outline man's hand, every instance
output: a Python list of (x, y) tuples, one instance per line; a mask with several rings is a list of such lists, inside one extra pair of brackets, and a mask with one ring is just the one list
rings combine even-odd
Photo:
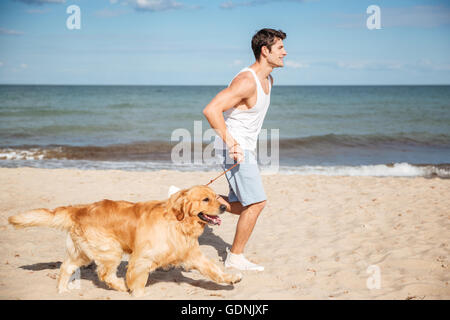
[(244, 153), (242, 149), (238, 143), (237, 143), (230, 147), (229, 148), (229, 153), (231, 158), (239, 163), (244, 160)]

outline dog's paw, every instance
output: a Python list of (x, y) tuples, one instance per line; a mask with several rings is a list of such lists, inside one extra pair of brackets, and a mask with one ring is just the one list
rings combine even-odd
[(58, 287), (57, 289), (59, 294), (61, 294), (66, 293), (70, 291), (67, 287)]
[(123, 281), (118, 281), (112, 288), (118, 291), (123, 292), (128, 292), (128, 289), (125, 284), (125, 281), (121, 280)]
[(133, 297), (137, 298), (145, 296), (145, 289), (136, 289), (132, 291), (131, 294)]
[(243, 274), (240, 273), (236, 274), (227, 274), (226, 282), (229, 284), (233, 284), (237, 283), (241, 281), (243, 276), (241, 275)]
[(244, 276), (240, 273), (234, 275), (233, 283), (236, 283), (241, 281), (243, 277)]

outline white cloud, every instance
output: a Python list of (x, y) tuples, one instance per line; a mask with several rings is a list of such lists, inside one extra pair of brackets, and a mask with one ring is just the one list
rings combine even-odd
[(172, 0), (129, 0), (128, 3), (130, 3), (134, 6), (136, 10), (143, 11), (163, 11), (173, 9), (178, 9), (183, 7), (184, 6), (180, 3)]
[[(127, 6), (129, 5), (137, 11), (141, 11), (154, 12), (170, 10), (177, 9), (200, 9), (203, 7), (199, 5), (194, 5), (184, 4), (180, 2), (173, 0), (124, 0), (119, 3), (123, 6)], [(118, 3), (118, 0), (110, 0), (110, 4), (114, 4)]]
[(237, 7), (248, 6), (254, 6), (261, 5), (269, 3), (279, 2), (283, 1), (286, 2), (294, 2), (301, 3), (311, 1), (316, 1), (314, 0), (252, 0), (238, 1), (228, 0), (226, 1), (225, 1), (220, 4), (220, 8), (227, 9), (232, 9)]
[(406, 64), (402, 62), (394, 61), (383, 61), (361, 60), (354, 60), (350, 61), (338, 61), (334, 64), (339, 68), (353, 70), (399, 70), (404, 68)]
[(423, 59), (409, 62), (394, 60), (366, 60), (362, 59), (340, 60), (317, 60), (300, 62), (289, 60), (285, 61), (285, 67), (297, 69), (304, 68), (315, 68), (338, 69), (343, 69), (351, 71), (363, 71), (368, 70), (379, 71), (384, 70), (396, 72), (415, 71), (422, 71), (426, 72), (433, 71), (450, 71), (450, 61), (435, 61), (424, 58)]
[(23, 33), (23, 32), (15, 30), (6, 29), (2, 28), (0, 28), (0, 34), (13, 35), (22, 35)]
[(65, 3), (65, 0), (14, 0), (16, 1), (31, 5), (35, 5), (50, 4), (50, 3), (54, 4), (58, 4)]
[(105, 9), (100, 10), (95, 12), (94, 14), (97, 16), (102, 17), (115, 17), (130, 12), (129, 10), (121, 9), (117, 9), (113, 10), (105, 8)]
[(302, 68), (306, 68), (309, 67), (309, 64), (298, 62), (290, 60), (288, 60), (285, 62), (285, 66), (288, 67), (296, 69)]
[(230, 65), (232, 67), (239, 66), (243, 65), (243, 61), (239, 59), (237, 59), (233, 61)]
[(363, 61), (365, 62), (357, 61), (353, 61), (347, 62), (339, 61), (338, 60), (337, 65), (339, 68), (348, 69), (365, 69), (369, 68), (374, 64), (369, 62)]
[[(339, 61), (335, 62), (334, 66), (339, 68), (353, 70), (386, 70), (409, 71), (450, 71), (450, 63), (440, 63), (432, 61), (429, 59), (422, 59), (415, 62), (408, 63), (400, 61), (371, 61), (367, 60)], [(325, 63), (329, 66), (331, 66), (334, 64)], [(317, 65), (323, 65), (325, 64), (319, 63)]]
[(420, 59), (415, 65), (417, 69), (424, 70), (443, 71), (450, 71), (450, 63), (436, 63), (428, 59)]
[(25, 69), (29, 66), (27, 64), (23, 63), (19, 66), (23, 69)]

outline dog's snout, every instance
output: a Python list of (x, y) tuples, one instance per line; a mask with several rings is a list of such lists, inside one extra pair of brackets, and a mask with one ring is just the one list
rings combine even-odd
[(226, 206), (222, 204), (223, 205), (219, 205), (221, 206), (219, 207), (221, 212), (224, 212), (226, 210)]

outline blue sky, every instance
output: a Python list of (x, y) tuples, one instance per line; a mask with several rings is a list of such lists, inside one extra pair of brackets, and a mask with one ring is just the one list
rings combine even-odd
[[(280, 29), (287, 33), (285, 67), (272, 71), (277, 85), (419, 84), (450, 84), (450, 5), (448, 1), (390, 0), (208, 0), (2, 0), (0, 4), (0, 83), (33, 84), (105, 84), (226, 85), (240, 69), (253, 63), (254, 59), (250, 44), (251, 38), (256, 31), (265, 27)], [(378, 5), (381, 10), (381, 30), (369, 30), (365, 24), (369, 15), (365, 12), (369, 5)], [(65, 26), (69, 14), (65, 10), (71, 5), (78, 5), (81, 11), (81, 30), (70, 30)]]

